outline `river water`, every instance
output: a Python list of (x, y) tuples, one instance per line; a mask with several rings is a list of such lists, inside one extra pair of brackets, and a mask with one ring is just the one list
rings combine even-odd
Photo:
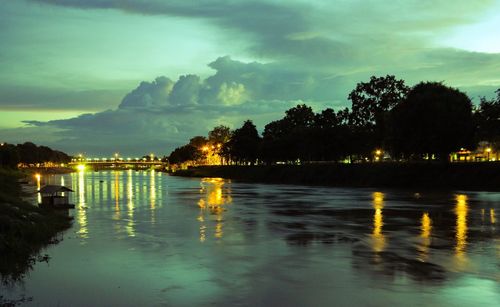
[(0, 288), (6, 298), (27, 297), (33, 299), (23, 304), (30, 306), (201, 306), (263, 306), (473, 306), (498, 306), (500, 302), (500, 193), (445, 191), (386, 190), (275, 185), (233, 182), (221, 179), (198, 179), (173, 177), (155, 171), (100, 171), (42, 177), (42, 184), (63, 184), (76, 191), (69, 197), (77, 207), (69, 213), (74, 216), (74, 226), (62, 235), (63, 241), (44, 250), (51, 257), (48, 263), (37, 263), (21, 284)]

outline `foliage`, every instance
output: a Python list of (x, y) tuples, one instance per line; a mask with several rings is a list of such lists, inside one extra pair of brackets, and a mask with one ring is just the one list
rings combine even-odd
[(208, 134), (208, 141), (213, 144), (224, 144), (228, 142), (230, 140), (231, 136), (231, 131), (229, 127), (222, 125), (221, 125), (214, 127)]
[(479, 106), (474, 114), (474, 123), (476, 126), (477, 131), (476, 138), (477, 141), (485, 141), (491, 144), (496, 150), (500, 150), (500, 89), (496, 90), (497, 95), (496, 99), (487, 100), (485, 97), (481, 98)]
[[(374, 153), (379, 149), (389, 154), (396, 160), (417, 160), (432, 157), (448, 160), (449, 154), (462, 148), (472, 149), (480, 141), (486, 141), (500, 149), (500, 88), (497, 98), (493, 100), (482, 99), (478, 108), (473, 112), (471, 102), (467, 95), (457, 90), (435, 82), (422, 82), (410, 89), (405, 82), (391, 75), (383, 77), (372, 76), (368, 82), (360, 82), (347, 98), (352, 101), (352, 107), (335, 111), (330, 107), (315, 113), (312, 108), (304, 104), (300, 104), (286, 111), (283, 117), (265, 125), (261, 139), (254, 124), (249, 120), (232, 132), (228, 127), (218, 126), (208, 133), (208, 138), (200, 136), (191, 139), (190, 145), (203, 151), (204, 155), (217, 154), (228, 164), (279, 163), (293, 164), (326, 161), (335, 162), (347, 160), (358, 162), (384, 158)], [(171, 163), (185, 159), (170, 159)]]
[(195, 147), (189, 144), (177, 148), (170, 154), (169, 158), (169, 162), (173, 164), (177, 164), (182, 163), (189, 161), (195, 161), (201, 158), (203, 155), (201, 151)]
[(472, 112), (472, 104), (467, 95), (460, 91), (435, 82), (422, 82), (413, 87), (404, 101), (396, 107), (392, 113), (393, 138), (392, 142), (394, 153), (399, 156), (421, 158), (425, 155), (434, 155), (445, 161), (451, 152), (472, 146), (473, 131)]
[(236, 129), (233, 133), (231, 140), (227, 144), (228, 151), (231, 159), (239, 164), (246, 163), (254, 164), (258, 158), (259, 151), (260, 147), (261, 139), (255, 126), (251, 120), (246, 120), (241, 128)]
[(54, 150), (45, 146), (38, 146), (30, 142), (16, 145), (10, 144), (3, 144), (0, 148), (0, 166), (9, 167), (15, 167), (19, 163), (33, 164), (46, 162), (63, 163), (69, 162), (71, 158), (66, 154), (60, 151)]
[(23, 175), (17, 171), (4, 169), (0, 168), (0, 275), (4, 283), (19, 281), (39, 257), (38, 252), (43, 246), (55, 241), (53, 238), (59, 232), (68, 228), (71, 224), (71, 218), (66, 215), (61, 214), (52, 210), (44, 210), (22, 200), (23, 195), (20, 185), (17, 180)]

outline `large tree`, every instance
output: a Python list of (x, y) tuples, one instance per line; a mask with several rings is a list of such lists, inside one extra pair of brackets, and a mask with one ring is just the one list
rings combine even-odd
[(457, 89), (451, 88), (436, 82), (422, 82), (413, 87), (404, 101), (395, 107), (391, 115), (392, 133), (392, 144), (395, 154), (409, 158), (420, 158), (433, 155), (442, 160), (447, 160), (450, 153), (473, 145), (473, 137), (472, 104), (468, 96)]
[(355, 89), (349, 94), (348, 98), (352, 103), (352, 110), (350, 114), (350, 123), (352, 134), (353, 144), (353, 148), (356, 153), (363, 155), (367, 155), (377, 147), (384, 146), (385, 142), (388, 112), (405, 99), (409, 89), (405, 84), (404, 80), (398, 80), (392, 75), (388, 75), (384, 77), (378, 77), (372, 76), (368, 82), (362, 82), (358, 83)]
[(405, 85), (404, 80), (398, 80), (392, 75), (388, 75), (384, 77), (378, 77), (372, 76), (369, 82), (362, 82), (358, 83), (355, 89), (349, 94), (348, 98), (352, 103), (352, 123), (358, 126), (377, 125), (383, 118), (384, 114), (393, 108), (405, 98), (410, 88)]
[(263, 134), (263, 152), (264, 158), (267, 162), (280, 161), (310, 160), (312, 156), (311, 134), (313, 130), (315, 115), (311, 107), (301, 104), (286, 111), (284, 119), (272, 122), (265, 126)]
[(241, 128), (236, 129), (233, 133), (231, 139), (228, 144), (229, 150), (230, 155), (232, 160), (238, 163), (248, 163), (253, 164), (257, 161), (258, 155), (260, 149), (260, 145), (261, 139), (255, 126), (251, 120), (246, 120)]
[(474, 114), (474, 118), (476, 127), (476, 139), (478, 142), (485, 141), (490, 143), (496, 150), (500, 149), (500, 89), (496, 90), (497, 95), (496, 99), (489, 100), (484, 97), (482, 98), (480, 103)]
[(195, 147), (189, 144), (177, 148), (170, 154), (168, 159), (171, 164), (176, 164), (183, 163), (189, 161), (196, 161), (203, 157), (203, 155), (201, 151)]
[(231, 137), (231, 131), (229, 127), (222, 125), (221, 125), (214, 127), (208, 134), (208, 139), (210, 143), (215, 144), (223, 144), (229, 141)]

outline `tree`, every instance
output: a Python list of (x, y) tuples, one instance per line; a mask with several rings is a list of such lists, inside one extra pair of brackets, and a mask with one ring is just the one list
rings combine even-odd
[(362, 82), (358, 83), (355, 89), (349, 94), (348, 98), (352, 103), (352, 111), (350, 115), (350, 120), (352, 135), (354, 151), (362, 155), (367, 155), (376, 147), (385, 146), (387, 120), (388, 112), (405, 99), (410, 88), (405, 85), (404, 80), (398, 80), (392, 75), (388, 75), (384, 77), (378, 77), (372, 76), (369, 82)]
[(352, 123), (358, 126), (376, 125), (383, 119), (383, 115), (393, 108), (405, 98), (410, 88), (405, 85), (404, 80), (398, 80), (392, 75), (388, 75), (384, 77), (378, 77), (372, 76), (369, 82), (362, 82), (358, 83), (355, 89), (349, 94), (348, 98), (352, 103)]
[(481, 97), (481, 101), (479, 106), (474, 113), (474, 120), (476, 128), (476, 141), (478, 142), (485, 141), (489, 143), (494, 146), (496, 150), (500, 149), (500, 89), (496, 90), (497, 95), (496, 99), (487, 100), (485, 97)]
[(20, 161), (19, 151), (17, 147), (15, 145), (2, 143), (0, 147), (0, 167), (15, 168)]
[(224, 144), (230, 140), (231, 136), (231, 131), (229, 127), (222, 125), (221, 125), (214, 127), (208, 134), (208, 141), (213, 144)]
[(257, 160), (260, 147), (261, 139), (255, 126), (251, 120), (246, 120), (241, 128), (236, 129), (233, 133), (232, 137), (228, 144), (229, 150), (230, 155), (232, 160), (238, 163), (249, 163), (253, 165)]
[(208, 141), (205, 137), (201, 136), (196, 136), (192, 138), (191, 138), (188, 144), (200, 150), (205, 146), (207, 145)]
[(467, 95), (460, 91), (435, 82), (422, 82), (413, 87), (404, 101), (394, 108), (391, 113), (392, 135), (392, 147), (396, 155), (417, 158), (421, 158), (425, 155), (434, 156), (442, 160), (447, 160), (450, 153), (463, 147), (466, 148), (472, 146), (473, 136), (472, 104)]
[(202, 152), (195, 147), (189, 144), (177, 148), (170, 154), (168, 159), (170, 163), (174, 164), (178, 164), (183, 163), (189, 161), (195, 161), (199, 159), (203, 156)]
[(315, 115), (314, 130), (312, 138), (314, 145), (311, 149), (315, 152), (314, 156), (314, 160), (327, 161), (336, 161), (349, 153), (349, 149), (348, 142), (350, 138), (349, 123), (348, 119), (349, 112), (347, 109), (341, 110), (336, 113), (333, 109), (328, 108)]
[(263, 141), (262, 150), (263, 158), (266, 162), (287, 161), (294, 161), (298, 159), (305, 160), (310, 160), (312, 152), (310, 151), (311, 147), (311, 134), (315, 119), (315, 115), (311, 107), (301, 104), (286, 111), (283, 119), (272, 122), (265, 126), (263, 134)]

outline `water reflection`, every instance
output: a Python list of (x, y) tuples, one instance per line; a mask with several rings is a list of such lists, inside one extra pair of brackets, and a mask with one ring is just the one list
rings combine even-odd
[(126, 196), (127, 200), (127, 213), (128, 219), (126, 228), (128, 236), (130, 237), (134, 237), (135, 235), (135, 230), (134, 225), (135, 227), (134, 216), (134, 200), (132, 170), (128, 170), (127, 173), (127, 192)]
[[(483, 198), (477, 193), (455, 195), (448, 192), (421, 191), (422, 197), (415, 198), (412, 191), (388, 191), (373, 193), (369, 190), (253, 184), (213, 179), (200, 180), (171, 177), (159, 172), (111, 171), (66, 175), (65, 182), (77, 192), (69, 194), (77, 205), (74, 227), (59, 245), (46, 249), (52, 258), (49, 266), (38, 264), (26, 283), (27, 294), (34, 297), (34, 304), (42, 306), (71, 305), (76, 301), (85, 306), (159, 305), (192, 306), (212, 304), (217, 306), (248, 305), (325, 306), (333, 304), (351, 306), (397, 306), (409, 302), (419, 305), (496, 305), (491, 303), (500, 299), (498, 288), (498, 264), (500, 253), (499, 229), (496, 225), (496, 211), (499, 207), (500, 194), (490, 193)], [(90, 235), (84, 240), (74, 234), (84, 224), (90, 231)], [(56, 292), (62, 280), (72, 280), (67, 291)], [(459, 258), (467, 256), (467, 266), (460, 266)], [(61, 179), (57, 177), (53, 180), (59, 185)]]
[[(37, 191), (39, 191), (41, 187), (41, 176), (40, 174), (36, 174), (35, 177), (36, 179)], [(37, 202), (40, 204), (42, 202), (42, 198), (41, 193), (37, 193)]]
[(384, 250), (386, 244), (386, 240), (385, 236), (382, 232), (383, 224), (384, 226), (383, 219), (383, 215), (382, 210), (384, 206), (384, 193), (378, 192), (374, 192), (372, 195), (372, 203), (375, 210), (373, 218), (373, 228), (372, 237), (373, 241), (372, 246), (373, 251), (380, 252)]
[(421, 221), (421, 225), (420, 227), (421, 231), (420, 236), (421, 240), (421, 244), (419, 248), (420, 254), (420, 260), (425, 262), (428, 258), (429, 248), (431, 242), (432, 221), (429, 215), (429, 213), (425, 212), (422, 216)]
[(467, 195), (463, 194), (458, 194), (455, 199), (456, 201), (455, 211), (456, 217), (456, 232), (455, 239), (456, 237), (455, 253), (456, 263), (459, 269), (463, 269), (466, 264), (467, 260), (466, 250), (467, 242), (467, 223), (468, 205), (467, 203), (468, 199)]
[(221, 178), (204, 178), (201, 182), (200, 192), (202, 195), (198, 202), (198, 206), (201, 208), (197, 219), (200, 223), (200, 227), (199, 230), (200, 234), (199, 238), (200, 242), (204, 242), (206, 239), (206, 235), (208, 219), (211, 216), (215, 216), (214, 237), (218, 239), (223, 238), (223, 220), (224, 206), (232, 202), (231, 191), (228, 189), (223, 189), (225, 181)]
[(156, 219), (155, 215), (156, 203), (156, 182), (155, 171), (153, 168), (150, 172), (149, 189), (150, 187), (149, 197), (150, 201), (151, 217), (151, 223), (155, 225)]
[(78, 203), (76, 207), (77, 211), (76, 214), (76, 218), (80, 227), (80, 228), (77, 232), (82, 239), (88, 239), (88, 235), (89, 235), (88, 231), (86, 206), (85, 199), (85, 190), (86, 186), (85, 181), (85, 170), (80, 170), (77, 175), (78, 177)]

